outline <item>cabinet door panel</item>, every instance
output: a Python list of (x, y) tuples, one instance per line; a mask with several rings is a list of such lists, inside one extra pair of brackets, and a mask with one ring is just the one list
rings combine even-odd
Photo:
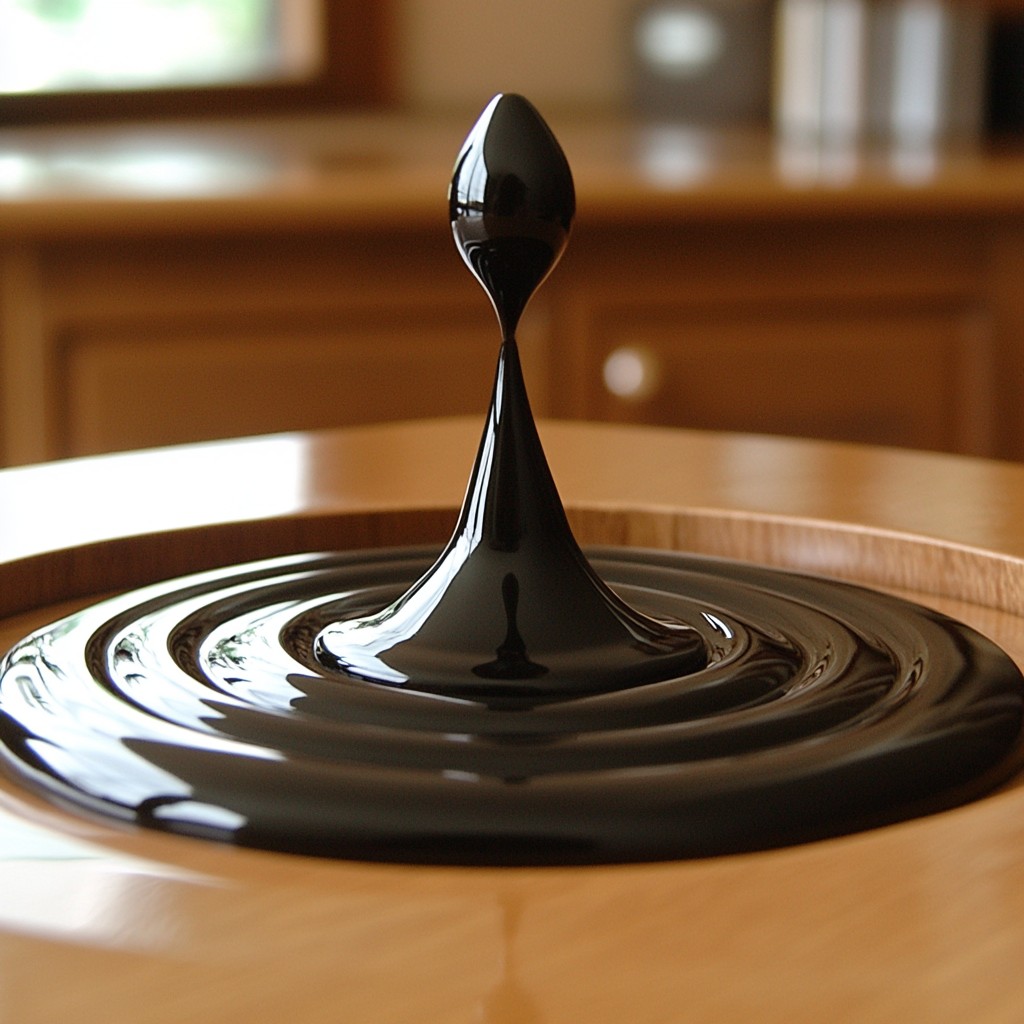
[[(889, 308), (879, 304), (852, 306), (704, 310), (643, 306), (602, 310), (592, 320), (593, 342), (584, 379), (592, 382), (586, 413), (590, 417), (715, 429), (797, 435), (945, 450), (984, 451), (991, 438), (991, 348), (986, 318), (968, 306), (936, 304)], [(603, 383), (602, 370), (610, 354), (624, 349), (640, 354), (637, 373), (649, 375), (634, 398), (616, 396)]]
[(408, 311), (390, 320), (386, 313), (357, 322), (306, 322), (294, 317), (269, 325), (195, 323), (184, 327), (147, 327), (78, 333), (64, 339), (57, 368), (62, 394), (60, 409), (62, 454), (73, 455), (210, 438), (348, 425), (398, 419), (482, 412), (487, 404), (497, 349), (487, 311), (424, 317), (420, 323)]

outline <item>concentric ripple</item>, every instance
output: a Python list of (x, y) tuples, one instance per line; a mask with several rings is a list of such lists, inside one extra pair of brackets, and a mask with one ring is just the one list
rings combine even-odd
[(317, 663), (314, 639), (326, 625), (384, 607), (427, 570), (435, 553), (421, 548), (291, 557), (186, 578), (111, 599), (35, 633), (9, 653), (0, 668), (0, 753), (12, 773), (62, 803), (148, 827), (271, 849), (341, 857), (440, 863), (579, 863), (687, 857), (751, 850), (835, 835), (947, 807), (981, 794), (1016, 771), (1020, 758), (1024, 681), (1009, 657), (976, 632), (937, 613), (860, 587), (714, 559), (630, 549), (590, 550), (593, 567), (632, 607), (698, 629), (710, 653), (708, 666), (692, 675), (574, 699), (483, 702), (361, 680)]

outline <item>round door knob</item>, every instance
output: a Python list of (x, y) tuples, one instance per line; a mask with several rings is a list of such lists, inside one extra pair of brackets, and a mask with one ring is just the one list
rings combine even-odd
[(620, 346), (612, 351), (604, 361), (602, 373), (605, 386), (611, 395), (629, 402), (641, 402), (653, 396), (660, 387), (663, 375), (660, 357), (646, 348), (637, 346)]

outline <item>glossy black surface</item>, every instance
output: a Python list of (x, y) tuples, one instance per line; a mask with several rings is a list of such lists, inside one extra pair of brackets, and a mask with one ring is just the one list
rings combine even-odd
[(568, 162), (553, 133), (529, 101), (515, 94), (498, 94), (485, 109), (467, 137), (457, 159), (449, 192), (449, 214), (456, 243), (465, 261), (493, 301), (505, 341), (512, 337), (527, 301), (555, 265), (566, 245), (575, 211), (574, 184)]
[(470, 864), (586, 863), (698, 856), (757, 849), (831, 836), (954, 805), (987, 791), (1019, 769), (1024, 725), (1024, 679), (1009, 657), (971, 629), (912, 604), (845, 584), (668, 552), (604, 549), (585, 557), (572, 537), (531, 416), (514, 336), (523, 307), (564, 249), (575, 203), (566, 158), (535, 110), (521, 97), (497, 97), (472, 131), (457, 164), (450, 197), (454, 238), (496, 307), (503, 339), (492, 399), (464, 504), (451, 540), (442, 552), (409, 549), (298, 556), (172, 581), (100, 604), (27, 637), (0, 664), (0, 758), (12, 775), (62, 804), (157, 829), (286, 851), (383, 860)]
[(935, 613), (856, 587), (732, 563), (663, 552), (607, 549), (589, 553), (602, 577), (647, 614), (684, 621), (700, 634), (710, 655), (706, 668), (680, 677), (545, 703), (492, 701), (374, 684), (327, 670), (312, 653), (312, 639), (327, 625), (403, 592), (431, 562), (432, 551), (402, 549), (292, 558), (211, 573), (116, 598), (30, 637), (8, 656), (0, 680), (0, 750), (9, 770), (58, 801), (158, 829), (274, 849), (369, 859), (472, 864), (581, 863), (711, 855), (830, 836), (948, 806), (984, 792), (1016, 770), (1022, 723), (1022, 683), (1014, 664), (987, 640)]
[(528, 298), (558, 260), (565, 246), (575, 207), (572, 177), (563, 152), (536, 110), (522, 96), (500, 95), (490, 103), (470, 133), (457, 161), (450, 191), (450, 214), (457, 244), (494, 303), (503, 337), (490, 407), (460, 518), (450, 543), (430, 571), (394, 603), (367, 616), (331, 624), (316, 639), (317, 656), (328, 668), (384, 684), (491, 701), (542, 701), (599, 692), (699, 670), (707, 658), (699, 633), (680, 623), (651, 619), (628, 606), (595, 575), (573, 538), (536, 431), (513, 332)]
[(707, 656), (699, 633), (681, 622), (658, 621), (630, 607), (600, 580), (574, 541), (545, 459), (529, 408), (514, 345), (506, 341), (480, 450), (454, 536), (437, 562), (411, 589), (382, 610), (329, 624), (316, 638), (315, 651), (324, 667), (382, 684), (484, 700), (495, 706), (510, 701), (539, 702), (595, 693), (700, 670)]

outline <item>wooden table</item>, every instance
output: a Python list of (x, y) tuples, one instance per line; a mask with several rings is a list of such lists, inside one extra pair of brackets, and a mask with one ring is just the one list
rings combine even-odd
[[(573, 869), (445, 869), (327, 861), (246, 850), (106, 825), (65, 814), (7, 783), (0, 792), (0, 1018), (23, 1024), (73, 1019), (81, 1024), (159, 1024), (189, 1020), (338, 1022), (681, 1022), (1019, 1022), (1024, 1007), (1024, 790), (1018, 785), (955, 811), (854, 836), (778, 851), (700, 861)], [(947, 456), (752, 437), (550, 422), (541, 428), (555, 475), (582, 540), (692, 548), (842, 575), (912, 593), (973, 623), (1024, 662), (1024, 467)], [(30, 628), (92, 594), (207, 565), (298, 549), (444, 539), (461, 496), (479, 432), (476, 420), (446, 420), (227, 442), (51, 464), (0, 472), (0, 643), (7, 646)]]

